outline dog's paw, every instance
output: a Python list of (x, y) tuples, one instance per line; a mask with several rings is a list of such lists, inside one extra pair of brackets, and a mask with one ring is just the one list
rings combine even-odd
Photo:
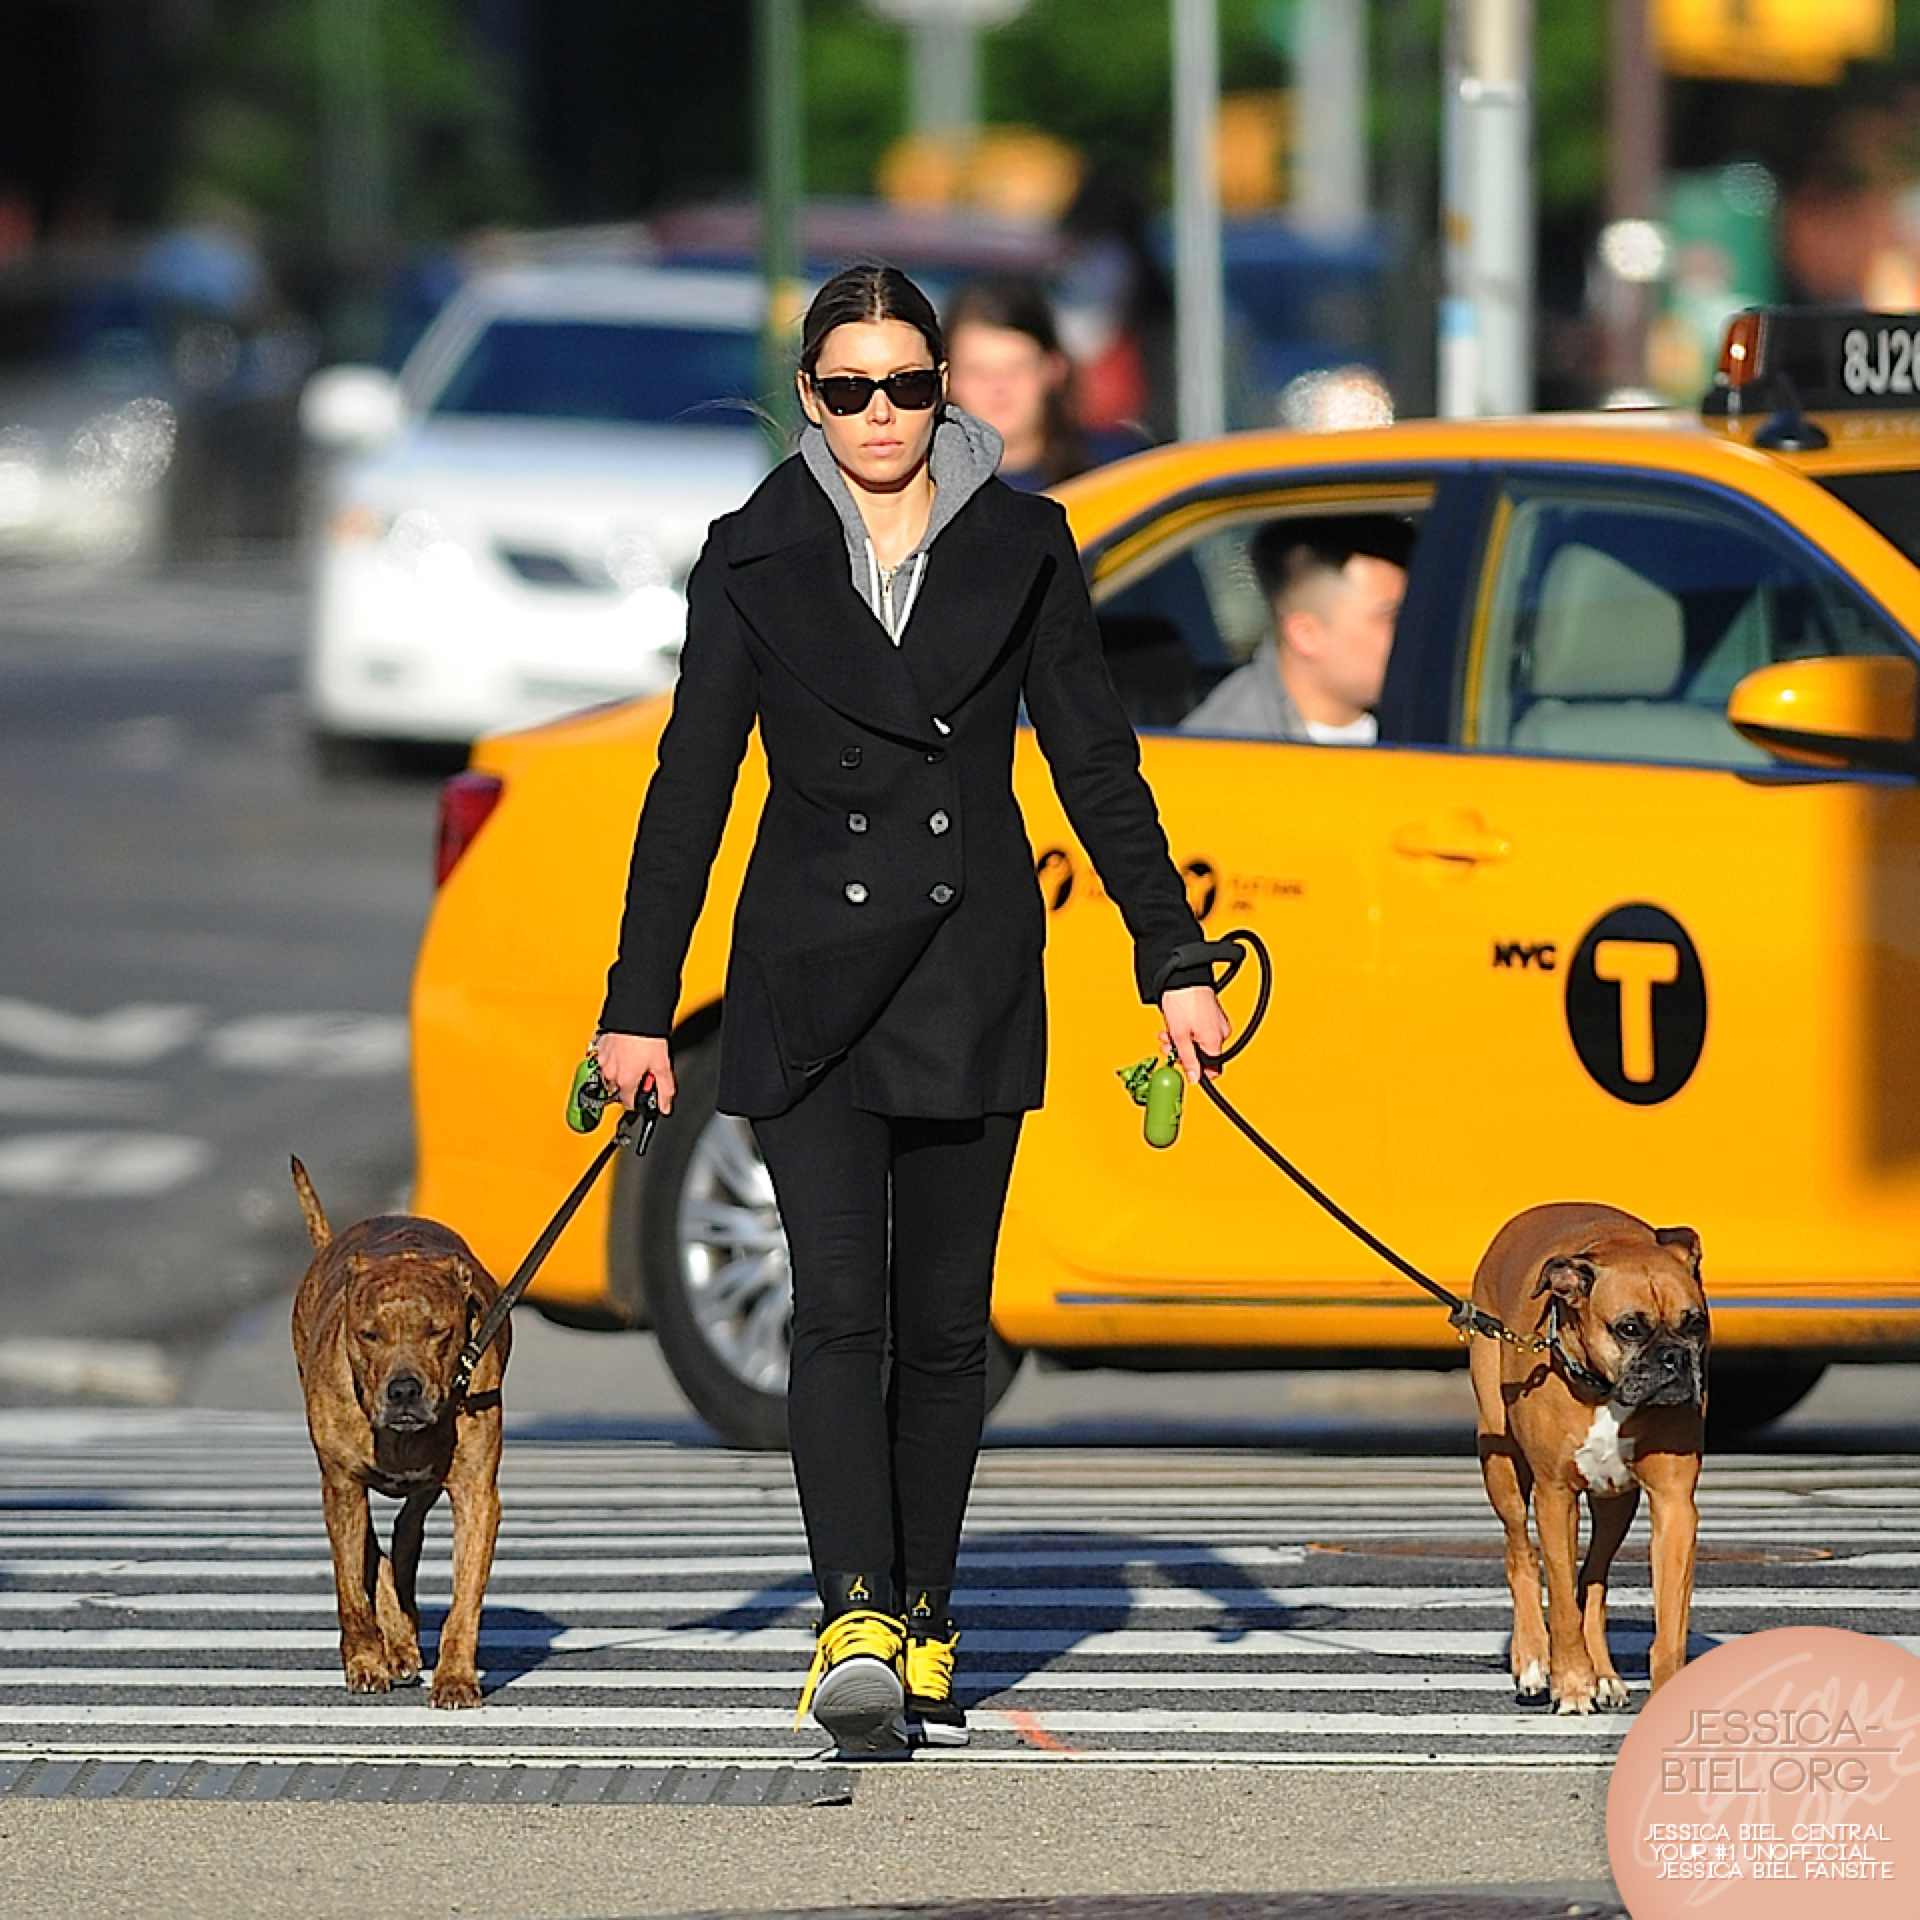
[(386, 1667), (391, 1684), (397, 1687), (417, 1685), (421, 1678), (422, 1660), (417, 1643), (408, 1645), (389, 1642), (386, 1648)]
[(482, 1704), (482, 1694), (476, 1676), (453, 1674), (442, 1675), (436, 1671), (431, 1690), (429, 1704), (435, 1708), (453, 1709), (476, 1708)]
[(1627, 1708), (1630, 1698), (1629, 1689), (1624, 1681), (1616, 1675), (1603, 1675), (1598, 1680), (1595, 1691), (1595, 1702), (1600, 1709), (1617, 1710)]
[(1514, 1676), (1517, 1701), (1527, 1704), (1536, 1704), (1548, 1699), (1548, 1680), (1545, 1667), (1539, 1660), (1528, 1661)]
[(389, 1691), (392, 1682), (384, 1650), (343, 1655), (343, 1665), (347, 1687), (350, 1693), (377, 1693)]
[(1556, 1715), (1584, 1714), (1589, 1715), (1595, 1711), (1595, 1697), (1591, 1686), (1586, 1684), (1569, 1684), (1555, 1696), (1554, 1704)]

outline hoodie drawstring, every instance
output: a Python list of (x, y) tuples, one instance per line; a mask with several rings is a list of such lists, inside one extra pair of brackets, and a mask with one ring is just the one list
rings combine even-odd
[[(900, 602), (894, 623), (889, 629), (890, 638), (897, 647), (908, 622), (925, 572), (929, 552), (923, 549), (917, 556), (904, 599)], [(865, 543), (868, 570), (870, 603), (876, 615), (886, 624), (888, 598), (883, 599), (877, 558), (872, 541), (869, 537)]]
[(899, 634), (903, 633), (910, 618), (929, 558), (929, 550), (923, 550), (919, 555), (906, 597), (900, 612), (895, 638), (898, 644)]

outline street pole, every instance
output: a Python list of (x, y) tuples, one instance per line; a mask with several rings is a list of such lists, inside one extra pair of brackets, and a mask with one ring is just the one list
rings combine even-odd
[[(1654, 53), (1648, 10), (1642, 0), (1613, 0), (1609, 55), (1609, 220), (1657, 220), (1665, 141), (1663, 77)], [(1614, 387), (1642, 387), (1647, 379), (1647, 338), (1654, 291), (1650, 283), (1613, 275), (1606, 302), (1608, 374)]]
[(1431, 415), (1436, 406), (1436, 361), (1437, 239), (1430, 219), (1437, 152), (1427, 133), (1425, 104), (1439, 98), (1440, 35), (1432, 30), (1423, 0), (1389, 0), (1384, 54), (1388, 89), (1397, 106), (1388, 126), (1382, 199), (1391, 242), (1397, 296), (1388, 303), (1387, 321), (1389, 381), (1401, 417)]
[(788, 338), (782, 322), (788, 289), (798, 273), (799, 255), (797, 228), (803, 166), (801, 95), (802, 62), (800, 0), (757, 0), (755, 48), (759, 102), (758, 180), (761, 210), (761, 270), (767, 296), (761, 343), (762, 390), (783, 442), (799, 417)]
[(965, 138), (975, 133), (978, 121), (978, 31), (969, 19), (957, 16), (937, 16), (920, 21), (910, 28), (912, 127), (917, 135)]
[(1308, 230), (1337, 234), (1358, 229), (1367, 214), (1367, 9), (1348, 0), (1301, 0), (1296, 18), (1293, 101), (1299, 135), (1293, 197), (1297, 224)]
[(377, 0), (341, 0), (337, 6), (316, 8), (317, 64), (320, 84), (324, 193), (328, 234), (335, 256), (364, 268), (386, 237), (389, 226), (389, 189), (383, 77)]
[(1442, 194), (1445, 289), (1440, 312), (1439, 382), (1441, 414), (1448, 417), (1524, 412), (1532, 405), (1535, 218), (1532, 158), (1532, 0), (1450, 0)]
[(1176, 419), (1181, 440), (1224, 432), (1224, 334), (1219, 183), (1217, 170), (1218, 78), (1217, 0), (1172, 0), (1176, 353), (1178, 372)]

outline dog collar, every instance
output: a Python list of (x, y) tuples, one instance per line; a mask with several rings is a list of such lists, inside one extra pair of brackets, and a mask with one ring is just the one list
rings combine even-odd
[(1611, 1400), (1616, 1389), (1616, 1383), (1577, 1360), (1567, 1352), (1560, 1338), (1561, 1303), (1557, 1298), (1550, 1300), (1547, 1313), (1545, 1347), (1559, 1362), (1572, 1384)]

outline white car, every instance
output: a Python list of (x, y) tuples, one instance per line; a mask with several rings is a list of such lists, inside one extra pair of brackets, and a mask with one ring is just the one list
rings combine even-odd
[(713, 518), (741, 504), (773, 462), (773, 447), (745, 403), (758, 394), (763, 284), (751, 274), (597, 264), (506, 268), (481, 274), (455, 295), (393, 377), (373, 368), (335, 367), (315, 376), (302, 395), (302, 423), (312, 440), (345, 452), (322, 484), (304, 691), (310, 728), (323, 751), (374, 739), (469, 742), (488, 730), (538, 723), (588, 704), (664, 691), (675, 677), (685, 618), (684, 582)]

